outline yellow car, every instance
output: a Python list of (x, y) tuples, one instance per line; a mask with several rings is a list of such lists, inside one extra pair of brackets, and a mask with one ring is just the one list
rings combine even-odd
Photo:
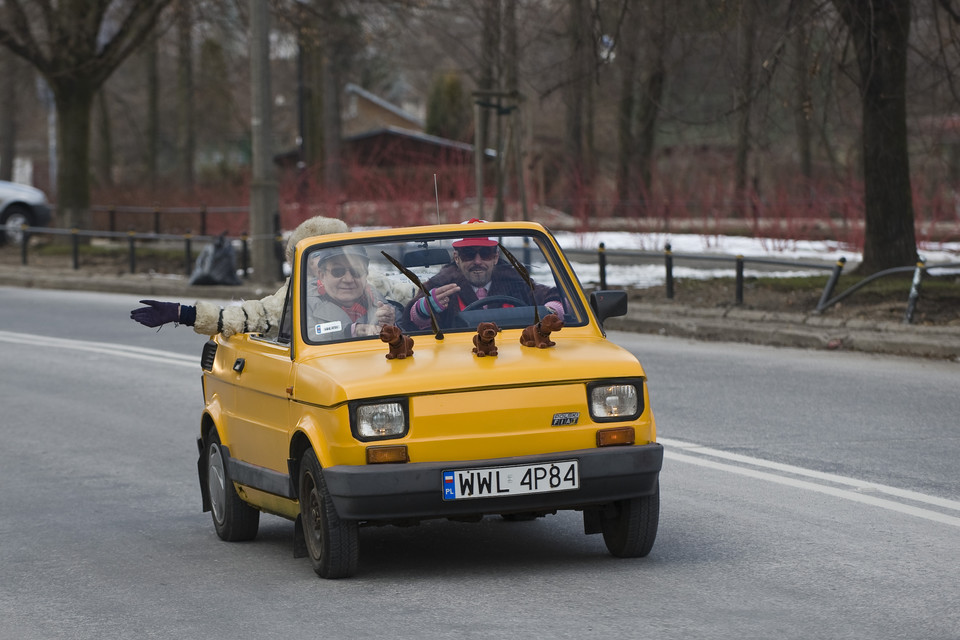
[(582, 512), (586, 534), (601, 533), (610, 553), (626, 558), (649, 554), (658, 528), (662, 448), (657, 442), (644, 370), (630, 353), (605, 339), (603, 320), (626, 312), (626, 293), (615, 290), (585, 294), (553, 236), (538, 223), (469, 223), (357, 232), (308, 238), (298, 244), (280, 325), (268, 333), (211, 337), (202, 354), (204, 406), (201, 421), (198, 467), (205, 511), (211, 511), (216, 532), (225, 541), (249, 540), (256, 536), (261, 511), (295, 521), (295, 554), (308, 557), (322, 578), (346, 578), (357, 571), (360, 526), (414, 523), (427, 519), (479, 520), (488, 515), (524, 520), (570, 509)]

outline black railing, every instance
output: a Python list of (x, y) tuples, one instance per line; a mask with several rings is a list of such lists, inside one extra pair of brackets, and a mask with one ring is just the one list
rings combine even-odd
[[(164, 241), (170, 243), (183, 243), (183, 266), (185, 275), (190, 276), (195, 266), (195, 256), (193, 250), (194, 241), (205, 244), (214, 242), (219, 236), (197, 235), (191, 233), (179, 234), (169, 234), (105, 231), (96, 231), (22, 226), (23, 240), (20, 245), (22, 266), (28, 265), (29, 257), (30, 237), (35, 235), (70, 236), (72, 268), (78, 271), (81, 261), (80, 243), (81, 238), (100, 238), (117, 241), (126, 240), (128, 265), (130, 274), (137, 272), (138, 249), (143, 249), (143, 245), (148, 243), (155, 244)], [(234, 238), (227, 237), (228, 240), (237, 240), (240, 244), (240, 266), (245, 279), (250, 272), (250, 255), (249, 242), (257, 237), (243, 234)], [(278, 243), (282, 243), (282, 238), (278, 235), (270, 235)]]
[(107, 230), (113, 233), (121, 232), (118, 228), (118, 220), (120, 216), (139, 218), (149, 216), (152, 221), (152, 232), (157, 235), (164, 235), (164, 227), (170, 227), (169, 223), (165, 224), (165, 219), (169, 219), (171, 215), (177, 215), (193, 221), (190, 227), (200, 230), (198, 236), (207, 236), (209, 227), (208, 223), (210, 214), (248, 214), (248, 208), (241, 206), (229, 206), (209, 207), (205, 205), (190, 207), (165, 207), (127, 206), (113, 206), (93, 205), (90, 210), (95, 213), (107, 213)]
[(922, 258), (916, 265), (891, 268), (870, 275), (836, 296), (827, 300), (821, 300), (815, 312), (820, 313), (871, 283), (885, 277), (913, 272), (913, 276), (907, 302), (903, 323), (908, 324), (912, 323), (917, 303), (920, 297), (922, 282), (928, 271), (936, 269), (955, 269), (960, 268), (960, 262), (929, 265)]
[(911, 324), (921, 292), (923, 279), (931, 270), (960, 268), (960, 263), (948, 263), (928, 265), (922, 260), (915, 265), (894, 268), (882, 271), (865, 278), (838, 295), (833, 296), (840, 276), (847, 260), (841, 256), (832, 266), (827, 264), (764, 258), (691, 254), (680, 254), (672, 252), (670, 244), (666, 244), (663, 253), (640, 251), (612, 251), (605, 248), (604, 244), (600, 243), (597, 254), (600, 267), (600, 289), (606, 289), (607, 285), (606, 267), (609, 256), (615, 255), (654, 258), (663, 257), (665, 269), (665, 282), (666, 298), (674, 299), (675, 292), (673, 268), (675, 260), (682, 259), (733, 263), (736, 285), (735, 304), (743, 304), (744, 281), (744, 268), (747, 263), (795, 267), (807, 269), (832, 270), (813, 313), (820, 314), (839, 302), (845, 299), (872, 282), (884, 277), (913, 272), (913, 278), (902, 323)]
[(670, 244), (666, 244), (663, 252), (656, 252), (629, 250), (607, 250), (604, 244), (600, 242), (597, 255), (600, 268), (600, 288), (605, 290), (607, 281), (606, 270), (609, 256), (663, 258), (665, 270), (665, 290), (667, 299), (673, 299), (675, 294), (674, 273), (674, 261), (679, 260), (704, 261), (726, 263), (732, 263), (735, 277), (735, 304), (743, 304), (744, 288), (744, 269), (747, 264), (796, 267), (805, 269), (830, 270), (831, 274), (825, 286), (821, 300), (825, 300), (831, 295), (846, 262), (846, 258), (841, 258), (833, 265), (818, 263), (765, 258), (746, 257), (742, 255), (731, 256), (703, 254), (686, 254), (673, 252)]

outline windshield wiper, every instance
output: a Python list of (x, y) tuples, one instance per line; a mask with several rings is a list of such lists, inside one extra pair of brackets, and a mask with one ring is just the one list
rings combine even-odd
[(535, 285), (527, 270), (506, 248), (501, 242), (498, 242), (498, 246), (511, 264), (529, 286), (531, 293), (531, 299), (533, 303), (535, 317), (534, 321), (537, 325), (540, 321), (539, 312), (535, 294)]
[(440, 340), (444, 339), (438, 320), (429, 299), (429, 293), (417, 275), (405, 267), (397, 260), (382, 250), (381, 254), (386, 258), (417, 286), (422, 293), (427, 298), (425, 306), (429, 312), (431, 321), (431, 325), (435, 335), (435, 339)]

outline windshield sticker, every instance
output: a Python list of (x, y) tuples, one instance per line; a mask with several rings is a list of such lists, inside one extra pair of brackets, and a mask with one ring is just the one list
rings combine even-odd
[(323, 335), (329, 333), (342, 331), (342, 323), (339, 321), (332, 321), (315, 325), (315, 332), (319, 335)]

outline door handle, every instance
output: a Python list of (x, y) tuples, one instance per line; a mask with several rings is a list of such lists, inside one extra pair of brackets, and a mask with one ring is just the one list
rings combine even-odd
[(233, 370), (239, 374), (242, 373), (245, 366), (245, 358), (237, 358), (233, 366)]

